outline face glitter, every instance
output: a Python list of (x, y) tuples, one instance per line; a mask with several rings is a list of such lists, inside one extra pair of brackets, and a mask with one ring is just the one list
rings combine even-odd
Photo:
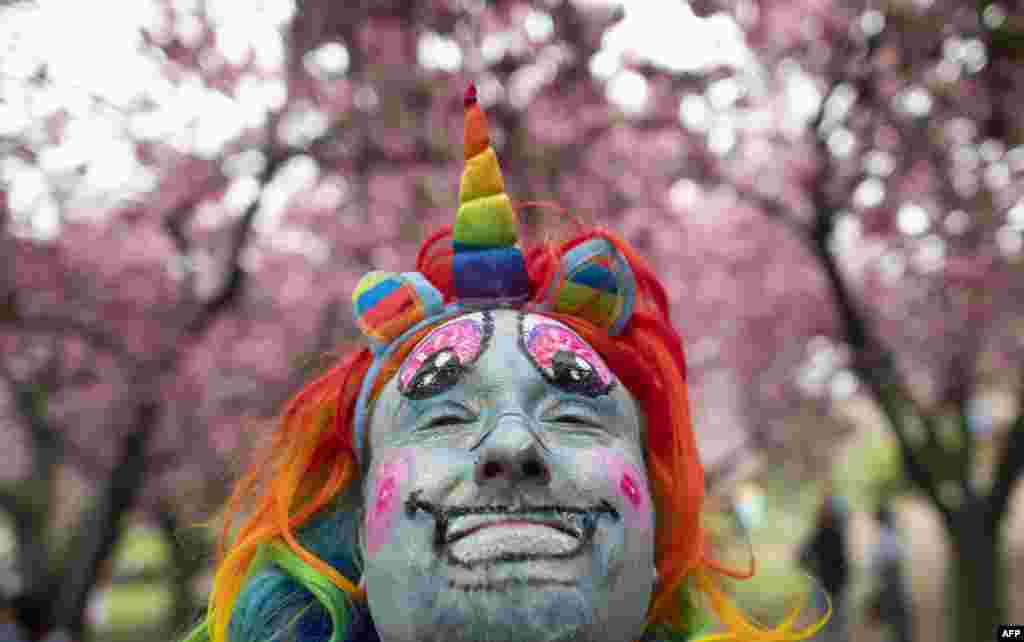
[(641, 505), (642, 501), (636, 482), (633, 476), (628, 473), (624, 473), (620, 484), (620, 488), (624, 494), (635, 508), (637, 508)]
[(376, 490), (374, 500), (368, 503), (372, 508), (367, 511), (366, 524), (367, 554), (374, 555), (388, 538), (395, 525), (395, 514), (400, 508), (398, 497), (399, 488), (408, 482), (412, 460), (412, 453), (402, 452), (391, 462), (381, 466), (376, 477)]
[(521, 314), (519, 331), (521, 347), (534, 365), (548, 381), (564, 390), (592, 397), (608, 394), (615, 382), (614, 376), (604, 361), (591, 346), (571, 329), (558, 321), (536, 314)]
[(431, 396), (450, 388), (458, 378), (479, 356), (486, 347), (492, 331), (492, 323), (489, 313), (483, 312), (459, 317), (438, 327), (420, 342), (402, 365), (398, 377), (400, 388), (405, 395), (416, 398)]
[(653, 511), (650, 496), (644, 476), (634, 465), (630, 463), (617, 451), (601, 447), (595, 454), (599, 469), (606, 472), (610, 484), (614, 484), (620, 493), (626, 500), (629, 510), (624, 511), (623, 519), (627, 526), (633, 528), (649, 529), (653, 527)]

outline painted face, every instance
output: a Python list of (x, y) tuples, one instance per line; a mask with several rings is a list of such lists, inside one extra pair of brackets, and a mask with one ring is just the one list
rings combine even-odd
[(437, 329), (417, 346), (377, 400), (370, 425), (363, 528), (364, 572), (370, 610), (384, 642), (464, 641), (527, 642), (549, 641), (626, 642), (640, 638), (654, 582), (654, 516), (643, 458), (641, 418), (635, 401), (593, 349), (567, 326), (542, 316), (501, 310), (462, 316)]

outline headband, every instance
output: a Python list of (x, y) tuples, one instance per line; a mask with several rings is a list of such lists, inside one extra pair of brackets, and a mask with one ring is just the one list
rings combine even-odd
[(369, 272), (359, 281), (352, 295), (354, 321), (367, 340), (374, 359), (364, 380), (356, 404), (353, 432), (353, 451), (362, 459), (371, 392), (383, 366), (406, 341), (421, 330), (463, 314), (484, 309), (507, 308), (566, 314), (582, 318), (614, 336), (623, 332), (633, 313), (637, 285), (630, 265), (609, 239), (598, 235), (573, 247), (562, 255), (560, 269), (550, 289), (531, 304), (530, 282), (524, 258), (518, 245), (519, 219), (505, 188), (499, 162), (490, 142), (486, 117), (477, 102), (475, 87), (471, 85), (465, 93), (464, 168), (460, 184), (459, 205), (452, 233), (451, 268), (455, 299), (446, 304), (442, 292), (420, 272)]

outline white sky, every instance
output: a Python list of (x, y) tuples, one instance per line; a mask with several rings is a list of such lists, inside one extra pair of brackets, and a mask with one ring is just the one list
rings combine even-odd
[[(148, 1), (99, 0), (89, 3), (40, 0), (5, 10), (0, 31), (0, 136), (24, 135), (24, 130), (63, 107), (71, 115), (60, 146), (44, 145), (39, 170), (13, 157), (0, 161), (0, 180), (10, 184), (12, 211), (25, 214), (21, 232), (44, 238), (57, 234), (60, 220), (51, 194), (62, 182), (75, 185), (71, 210), (102, 212), (114, 200), (151, 190), (155, 179), (135, 160), (133, 140), (158, 140), (209, 158), (243, 130), (264, 123), (267, 112), (284, 101), (284, 83), (251, 77), (242, 82), (237, 100), (205, 88), (195, 74), (171, 83), (160, 72), (161, 60), (139, 55), (143, 27), (160, 33), (161, 14)], [(735, 23), (723, 14), (700, 20), (683, 3), (636, 0), (576, 0), (583, 4), (623, 4), (626, 17), (605, 34), (601, 51), (591, 62), (591, 71), (606, 82), (608, 96), (628, 114), (643, 112), (648, 87), (642, 76), (621, 68), (623, 57), (635, 56), (672, 70), (692, 71), (719, 64), (737, 68), (748, 77), (759, 74)], [(206, 0), (215, 20), (219, 53), (223, 60), (241, 61), (252, 49), (261, 68), (278, 69), (284, 60), (281, 30), (295, 11), (291, 0)], [(710, 142), (722, 153), (732, 148), (735, 123), (708, 115), (729, 107), (740, 94), (739, 83), (733, 79), (681, 106), (680, 118), (688, 127), (708, 132)], [(541, 44), (552, 34), (551, 17), (539, 11), (532, 11), (519, 34), (493, 37), (481, 45), (483, 57), (492, 57), (526, 37), (526, 46)], [(456, 71), (463, 63), (463, 54), (454, 42), (435, 34), (425, 34), (418, 50), (424, 66)], [(306, 65), (320, 74), (343, 74), (348, 67), (348, 51), (334, 43), (311, 55)], [(25, 91), (23, 80), (34, 72), (45, 61), (51, 82), (46, 88)], [(796, 104), (813, 109), (819, 99), (812, 85), (796, 83), (793, 92)], [(309, 113), (291, 134), (301, 139), (323, 125), (324, 118)], [(177, 36), (187, 43), (196, 41), (198, 21), (185, 19), (178, 27)], [(530, 80), (524, 77), (508, 88), (511, 99), (528, 100)], [(187, 14), (197, 3), (193, 0), (177, 0), (174, 6)], [(136, 114), (141, 101), (152, 101), (157, 109)], [(224, 63), (211, 55), (202, 62), (211, 68)], [(251, 188), (242, 175), (235, 195)], [(79, 183), (73, 171), (81, 165), (88, 169)], [(542, 51), (554, 65), (559, 54)], [(283, 204), (287, 193), (269, 200)], [(32, 137), (45, 135), (38, 126)], [(248, 200), (238, 197), (239, 208)], [(273, 188), (288, 191), (287, 184)]]

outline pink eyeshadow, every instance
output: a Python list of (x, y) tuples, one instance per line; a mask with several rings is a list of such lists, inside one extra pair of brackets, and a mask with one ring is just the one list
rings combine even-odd
[(613, 381), (613, 375), (601, 357), (580, 337), (570, 329), (556, 322), (534, 315), (530, 315), (525, 319), (528, 325), (524, 338), (524, 344), (528, 352), (540, 368), (546, 370), (551, 368), (555, 354), (560, 351), (567, 351), (582, 358), (594, 367), (602, 383), (607, 386)]
[(462, 364), (468, 364), (475, 360), (481, 349), (484, 333), (483, 323), (479, 318), (472, 317), (457, 319), (441, 326), (428, 335), (407, 359), (401, 369), (399, 376), (400, 386), (405, 389), (419, 369), (430, 357), (442, 350), (449, 348), (453, 350)]

